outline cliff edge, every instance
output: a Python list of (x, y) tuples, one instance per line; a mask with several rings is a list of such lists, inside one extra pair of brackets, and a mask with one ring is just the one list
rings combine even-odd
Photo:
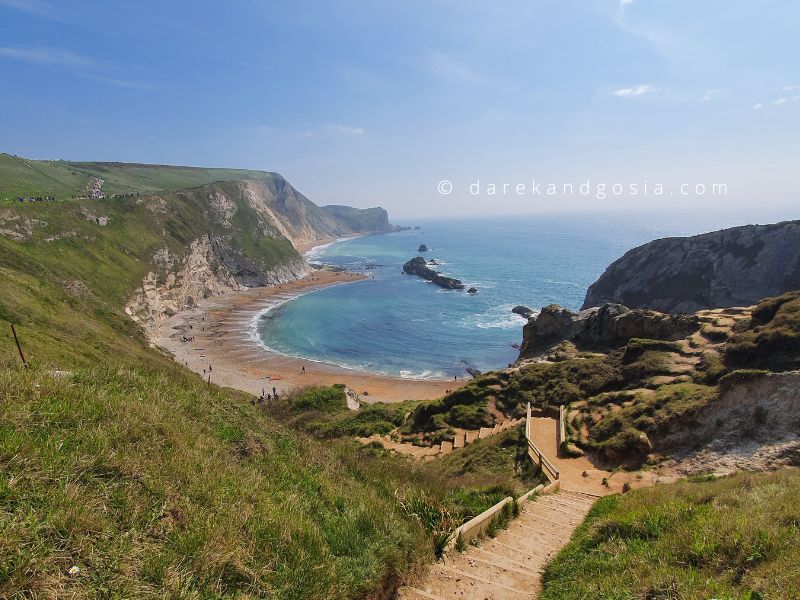
[(800, 220), (767, 225), (747, 225), (689, 237), (675, 237), (656, 240), (633, 249), (609, 266), (599, 279), (589, 287), (582, 309), (610, 303), (622, 304), (630, 308), (643, 308), (672, 313), (690, 313), (705, 309), (752, 305), (766, 297), (776, 296), (800, 287)]

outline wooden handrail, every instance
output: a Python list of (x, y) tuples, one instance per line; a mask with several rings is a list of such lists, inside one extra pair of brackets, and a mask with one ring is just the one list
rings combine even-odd
[(528, 440), (529, 454), (531, 451), (535, 455), (535, 459), (551, 481), (555, 481), (559, 479), (560, 474), (558, 469), (547, 458), (529, 438)]
[(560, 476), (558, 469), (553, 464), (535, 444), (532, 440), (531, 435), (531, 410), (530, 403), (527, 403), (527, 409), (525, 431), (526, 440), (528, 445), (528, 452), (534, 462), (538, 462), (539, 467), (543, 471), (550, 481), (554, 482), (558, 480)]

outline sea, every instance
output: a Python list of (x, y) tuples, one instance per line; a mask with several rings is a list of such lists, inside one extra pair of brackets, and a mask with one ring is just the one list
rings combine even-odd
[[(628, 212), (427, 220), (400, 223), (412, 228), (402, 232), (353, 238), (314, 248), (305, 256), (310, 262), (363, 272), (370, 276), (366, 280), (325, 288), (294, 298), (261, 314), (254, 324), (254, 334), (265, 348), (282, 354), (364, 371), (414, 379), (441, 379), (463, 376), (469, 368), (484, 371), (504, 367), (516, 360), (525, 319), (511, 312), (519, 304), (535, 310), (553, 303), (575, 310), (581, 307), (588, 286), (600, 276), (608, 265), (630, 249), (657, 238), (695, 234), (753, 222), (749, 216), (689, 213), (644, 213)], [(440, 264), (433, 268), (478, 290), (476, 294), (444, 289), (402, 271), (403, 263), (419, 254)], [(419, 245), (425, 244), (430, 251), (417, 253)]]

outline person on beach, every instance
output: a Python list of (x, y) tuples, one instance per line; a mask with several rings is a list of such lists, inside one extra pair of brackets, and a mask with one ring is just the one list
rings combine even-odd
[(273, 396), (277, 397), (277, 391), (275, 386), (274, 385), (272, 389), (273, 393)]
[(304, 375), (305, 375), (306, 372), (304, 364), (301, 369), (301, 374)]

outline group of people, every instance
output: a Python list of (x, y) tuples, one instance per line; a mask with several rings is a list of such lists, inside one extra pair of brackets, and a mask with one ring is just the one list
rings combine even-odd
[(278, 396), (276, 387), (274, 385), (272, 388), (272, 394), (267, 393), (265, 389), (262, 387), (261, 395), (258, 399), (258, 404), (261, 405), (266, 401), (268, 403), (274, 400), (278, 400)]
[(16, 201), (21, 203), (28, 202), (54, 202), (56, 197), (47, 195), (49, 196), (25, 197), (17, 196)]

